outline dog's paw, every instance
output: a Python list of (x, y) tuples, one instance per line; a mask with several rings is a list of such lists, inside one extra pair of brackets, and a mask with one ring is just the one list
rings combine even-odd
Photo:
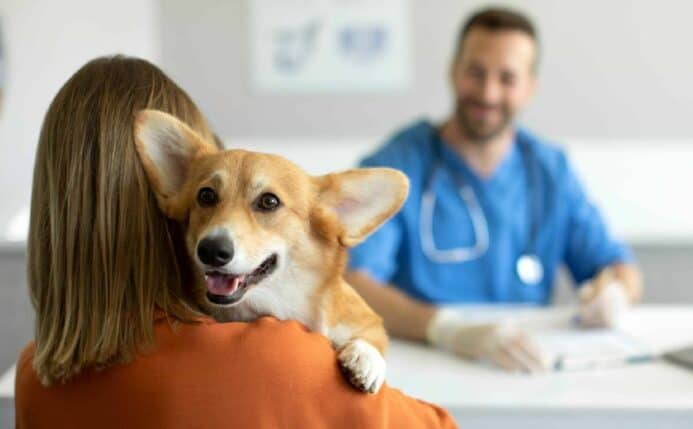
[(363, 392), (372, 393), (376, 393), (382, 385), (385, 379), (386, 365), (384, 358), (376, 348), (364, 340), (356, 339), (348, 343), (340, 350), (338, 358), (342, 369), (352, 385)]

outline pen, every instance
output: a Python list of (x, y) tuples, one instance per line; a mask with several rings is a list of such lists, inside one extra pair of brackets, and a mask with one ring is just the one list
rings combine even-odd
[(648, 353), (624, 357), (587, 358), (559, 356), (554, 363), (554, 371), (572, 371), (587, 370), (611, 368), (633, 364), (647, 363), (656, 360), (656, 355)]

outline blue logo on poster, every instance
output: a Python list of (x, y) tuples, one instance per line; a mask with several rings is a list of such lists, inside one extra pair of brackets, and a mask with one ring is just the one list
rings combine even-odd
[(381, 26), (354, 26), (352, 27), (345, 27), (338, 32), (338, 44), (341, 55), (351, 60), (358, 62), (367, 63), (382, 57), (386, 49), (387, 33), (385, 29)]

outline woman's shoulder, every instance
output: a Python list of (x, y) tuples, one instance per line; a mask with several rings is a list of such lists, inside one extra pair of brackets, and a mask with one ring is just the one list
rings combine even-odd
[[(144, 350), (142, 359), (153, 359), (163, 361), (176, 361), (180, 365), (192, 365), (191, 371), (204, 371), (202, 362), (206, 362), (206, 366), (215, 367), (226, 374), (236, 374), (240, 370), (244, 374), (262, 374), (267, 372), (269, 368), (283, 367), (289, 361), (295, 364), (294, 371), (311, 370), (311, 378), (320, 377), (329, 377), (336, 364), (336, 356), (328, 339), (319, 333), (312, 332), (299, 322), (292, 320), (283, 321), (270, 317), (262, 317), (251, 323), (241, 322), (220, 323), (209, 320), (203, 320), (198, 323), (190, 324), (163, 322), (156, 326), (156, 343), (151, 351)], [(243, 362), (241, 368), (234, 365), (239, 362)]]
[[(239, 322), (221, 323), (208, 319), (199, 319), (194, 323), (185, 323), (159, 317), (155, 322), (155, 335), (153, 343), (142, 347), (130, 362), (117, 364), (101, 369), (87, 369), (66, 384), (78, 384), (89, 378), (91, 382), (104, 378), (113, 383), (120, 378), (126, 380), (132, 378), (148, 378), (168, 368), (186, 368), (186, 373), (193, 374), (212, 365), (218, 371), (230, 374), (239, 369), (244, 373), (265, 370), (268, 365), (276, 366), (287, 360), (311, 362), (312, 366), (321, 361), (325, 364), (336, 358), (328, 340), (322, 335), (311, 332), (296, 320), (281, 321), (270, 317), (263, 317), (252, 323)], [(33, 360), (36, 348), (32, 341), (20, 352), (16, 367), (16, 380), (17, 394), (44, 389), (33, 366)], [(244, 360), (244, 368), (236, 368), (232, 365), (240, 359)], [(227, 359), (230, 355), (238, 359)]]
[(36, 347), (32, 341), (21, 351), (16, 364), (14, 391), (15, 412), (17, 428), (26, 427), (30, 426), (24, 423), (31, 413), (31, 410), (35, 410), (39, 404), (41, 394), (46, 388), (40, 381), (38, 376), (33, 367), (33, 359)]
[(33, 366), (33, 361), (35, 350), (36, 350), (35, 343), (32, 341), (22, 349), (16, 363), (15, 380), (15, 394), (17, 395), (22, 393), (22, 388), (31, 385), (36, 385), (40, 386), (41, 384)]
[[(17, 363), (16, 396), (16, 414), (23, 427), (40, 427), (41, 423), (53, 421), (60, 424), (77, 420), (86, 425), (105, 420), (117, 427), (124, 422), (137, 426), (149, 421), (165, 427), (186, 427), (182, 422), (199, 421), (206, 427), (220, 426), (225, 421), (250, 423), (266, 412), (271, 403), (289, 403), (298, 397), (306, 399), (312, 395), (316, 386), (334, 383), (336, 358), (326, 338), (308, 331), (297, 322), (263, 318), (251, 323), (218, 323), (206, 320), (190, 323), (160, 320), (155, 323), (155, 337), (152, 345), (142, 347), (130, 361), (99, 369), (86, 369), (65, 382), (46, 386), (41, 384), (32, 366), (34, 347), (31, 343), (22, 352)], [(128, 416), (119, 417), (110, 408), (117, 402), (121, 410), (128, 410)], [(218, 398), (227, 398), (228, 407), (218, 407)], [(88, 410), (81, 406), (86, 400), (92, 405)], [(237, 415), (229, 417), (232, 408)], [(43, 409), (39, 415), (34, 411), (38, 408)]]
[[(317, 333), (309, 331), (305, 326), (294, 320), (283, 321), (270, 317), (263, 317), (251, 323), (241, 322), (220, 323), (210, 319), (199, 319), (194, 323), (185, 323), (164, 318), (158, 318), (155, 322), (155, 336), (152, 344), (141, 347), (136, 356), (129, 362), (100, 370), (95, 372), (109, 372), (112, 368), (116, 372), (135, 370), (139, 367), (147, 368), (151, 364), (162, 365), (168, 362), (184, 364), (189, 360), (202, 363), (205, 359), (215, 360), (215, 356), (226, 356), (230, 353), (240, 356), (247, 356), (248, 360), (261, 367), (263, 361), (276, 359), (281, 357), (314, 361), (321, 356), (326, 360), (334, 358), (334, 353), (327, 338)], [(20, 352), (16, 369), (18, 381), (30, 380), (41, 384), (33, 367), (33, 359), (36, 348), (32, 341)], [(93, 373), (91, 369), (85, 373)]]
[(21, 370), (26, 370), (27, 367), (30, 368), (32, 367), (34, 352), (35, 354), (35, 343), (32, 341), (23, 348), (20, 353), (19, 357), (17, 361), (17, 373)]
[(225, 323), (217, 322), (211, 319), (199, 319), (194, 323), (186, 323), (163, 320), (159, 321), (155, 327), (157, 347), (162, 346), (177, 345), (181, 342), (191, 341), (196, 345), (222, 349), (232, 348), (237, 352), (239, 343), (246, 347), (255, 347), (260, 350), (270, 345), (285, 347), (295, 342), (299, 342), (306, 346), (322, 348), (329, 347), (329, 341), (324, 336), (310, 331), (298, 321), (292, 320), (281, 320), (271, 317), (262, 317), (252, 322), (229, 322)]
[[(78, 421), (86, 425), (97, 423), (103, 427), (137, 426), (186, 427), (191, 421), (210, 428), (234, 423), (240, 427), (276, 427), (278, 422), (287, 427), (455, 427), (448, 416), (439, 409), (408, 398), (386, 386), (376, 395), (366, 395), (352, 388), (341, 374), (335, 353), (327, 338), (309, 330), (298, 322), (265, 317), (251, 323), (220, 323), (204, 320), (192, 324), (174, 323), (165, 320), (156, 322), (154, 346), (142, 351), (130, 362), (98, 371), (86, 371), (63, 385), (43, 387), (31, 369), (32, 344), (23, 351), (18, 364), (18, 385), (23, 384), (16, 405), (20, 421), (64, 423)], [(41, 427), (40, 424), (24, 424), (20, 427)], [(86, 400), (91, 404), (87, 410), (83, 406)], [(40, 403), (41, 414), (34, 412)]]

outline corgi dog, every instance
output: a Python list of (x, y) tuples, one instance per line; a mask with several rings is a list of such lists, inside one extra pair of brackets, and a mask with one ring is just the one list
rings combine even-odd
[(178, 119), (161, 111), (145, 110), (138, 113), (135, 123), (136, 149), (162, 212), (185, 225), (187, 250), (201, 273), (195, 296), (202, 307), (219, 321), (251, 321), (262, 316), (299, 320), (310, 329), (326, 336), (336, 350), (340, 365), (351, 383), (362, 392), (376, 393), (385, 379), (386, 365), (383, 357), (387, 344), (387, 336), (381, 319), (343, 279), (348, 248), (359, 243), (400, 209), (408, 194), (408, 179), (400, 171), (386, 168), (355, 169), (317, 177), (310, 176), (293, 163), (279, 156), (240, 150), (221, 150), (205, 140)]

